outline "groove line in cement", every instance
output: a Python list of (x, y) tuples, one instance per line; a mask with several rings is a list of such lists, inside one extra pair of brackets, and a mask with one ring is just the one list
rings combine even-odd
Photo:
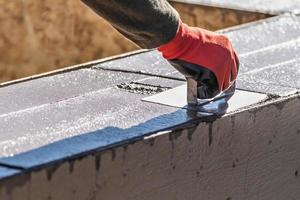
[[(174, 76), (164, 75), (155, 74), (146, 72), (132, 70), (120, 69), (112, 68), (102, 67), (96, 66), (98, 67), (93, 67), (92, 69), (108, 71), (121, 72), (126, 73), (130, 73), (134, 74), (150, 76), (160, 78), (164, 78), (172, 80), (183, 81), (187, 81), (183, 78), (179, 78)], [(174, 71), (174, 73), (178, 73), (176, 72)]]

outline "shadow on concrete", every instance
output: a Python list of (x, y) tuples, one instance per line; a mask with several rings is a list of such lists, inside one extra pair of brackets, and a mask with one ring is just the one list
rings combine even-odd
[(124, 144), (134, 142), (152, 134), (163, 131), (168, 131), (181, 130), (186, 128), (195, 126), (202, 121), (211, 121), (217, 118), (213, 116), (202, 116), (204, 117), (195, 116), (195, 113), (191, 113), (185, 109), (178, 109), (177, 111), (159, 116), (125, 129), (119, 128), (121, 127), (110, 126), (91, 132), (86, 133), (61, 140), (17, 155), (0, 159), (0, 164), (25, 170), (39, 168), (43, 166), (63, 161), (69, 159), (74, 159), (80, 157), (85, 156), (94, 152), (100, 151)]

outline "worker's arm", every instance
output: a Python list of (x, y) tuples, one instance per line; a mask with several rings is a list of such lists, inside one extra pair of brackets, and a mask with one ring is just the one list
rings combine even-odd
[(198, 84), (198, 98), (210, 98), (214, 96), (219, 92), (228, 88), (235, 80), (237, 76), (238, 66), (239, 65), (237, 56), (230, 42), (226, 37), (203, 29), (191, 27), (182, 23), (178, 14), (170, 5), (166, 0), (81, 0), (85, 3), (101, 16), (108, 21), (119, 31), (126, 37), (140, 46), (144, 48), (157, 48), (162, 54), (173, 66), (187, 77), (195, 79)]
[(126, 37), (134, 42), (142, 48), (155, 48), (171, 40), (175, 35), (177, 30), (179, 18), (178, 14), (169, 4), (166, 0), (81, 0), (98, 14), (108, 21), (120, 32)]

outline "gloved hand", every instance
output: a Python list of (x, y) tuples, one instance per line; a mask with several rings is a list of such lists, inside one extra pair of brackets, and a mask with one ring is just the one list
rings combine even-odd
[(179, 71), (188, 78), (192, 78), (196, 80), (198, 84), (198, 98), (202, 99), (211, 98), (215, 96), (222, 91), (228, 89), (235, 81), (238, 73), (239, 61), (235, 51), (232, 46), (232, 45), (227, 37), (204, 29), (194, 27), (190, 27), (180, 21), (178, 30), (176, 35), (170, 42), (159, 47), (158, 49), (169, 62)]

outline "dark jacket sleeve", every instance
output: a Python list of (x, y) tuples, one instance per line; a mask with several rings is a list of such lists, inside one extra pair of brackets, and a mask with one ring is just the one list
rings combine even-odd
[(142, 48), (155, 48), (170, 41), (175, 35), (177, 31), (179, 20), (179, 16), (175, 9), (171, 7), (167, 0), (81, 0), (87, 5), (95, 11), (99, 15), (105, 19), (121, 33), (126, 37), (134, 42)]

